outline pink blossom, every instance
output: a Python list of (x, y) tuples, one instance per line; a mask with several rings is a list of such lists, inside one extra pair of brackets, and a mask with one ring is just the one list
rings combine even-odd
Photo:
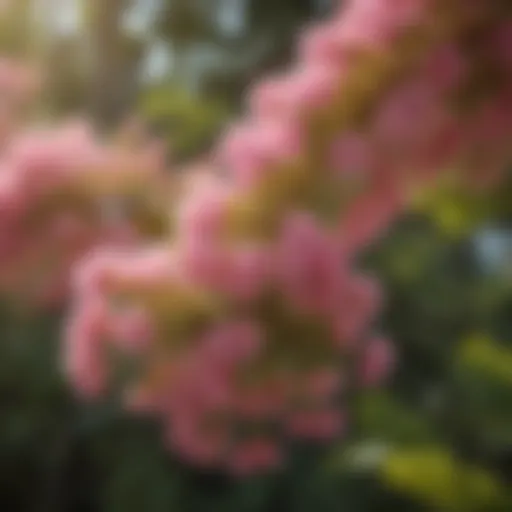
[(185, 276), (192, 284), (203, 287), (210, 290), (223, 290), (225, 286), (228, 276), (231, 270), (230, 264), (229, 249), (221, 246), (218, 242), (209, 238), (195, 238), (183, 242), (180, 246), (179, 254), (180, 264)]
[(84, 295), (102, 293), (106, 292), (112, 276), (118, 267), (120, 256), (117, 252), (97, 249), (85, 256), (82, 261), (75, 266), (72, 273), (72, 285), (79, 293)]
[(103, 352), (106, 316), (105, 304), (98, 298), (90, 299), (85, 303), (81, 303), (80, 307), (68, 321), (66, 328), (66, 337), (64, 363), (66, 371), (74, 384), (75, 388), (82, 394), (89, 397), (97, 395), (102, 392), (106, 384), (106, 363)]
[(377, 337), (370, 340), (364, 349), (360, 371), (360, 378), (363, 385), (367, 387), (374, 387), (382, 383), (384, 379), (388, 376), (395, 362), (395, 355), (391, 343), (386, 339), (381, 337)]
[(366, 330), (376, 314), (381, 303), (381, 294), (376, 282), (368, 278), (360, 277), (354, 277), (348, 281), (338, 305), (338, 309), (332, 318), (333, 335), (341, 348), (351, 348), (360, 341)]
[(290, 82), (287, 93), (290, 102), (289, 106), (291, 113), (296, 112), (301, 112), (308, 113), (323, 109), (330, 105), (336, 97), (340, 82), (340, 72), (334, 67), (329, 65), (315, 64), (310, 63), (297, 68), (289, 78)]
[(0, 168), (0, 222), (5, 223), (7, 222), (12, 223), (18, 221), (27, 205), (26, 204), (25, 194), (20, 182), (19, 178), (14, 169), (6, 165)]
[(249, 98), (250, 107), (256, 118), (271, 119), (286, 119), (299, 120), (306, 115), (324, 108), (332, 102), (338, 92), (339, 76), (339, 71), (331, 65), (320, 63), (309, 63), (295, 69), (292, 75), (263, 82), (259, 87), (254, 90)]
[(261, 295), (268, 283), (271, 270), (271, 265), (270, 256), (265, 248), (259, 247), (242, 247), (237, 250), (233, 250), (230, 254), (230, 271), (227, 272), (224, 289), (233, 297), (245, 302), (254, 301)]
[(219, 153), (221, 165), (226, 165), (236, 183), (244, 187), (249, 187), (259, 182), (263, 177), (275, 171), (275, 167), (295, 159), (300, 153), (302, 139), (300, 129), (295, 124), (285, 121), (262, 120), (256, 123), (239, 126), (227, 134)]
[(339, 298), (340, 288), (344, 282), (343, 260), (342, 253), (335, 239), (318, 227), (315, 220), (306, 214), (295, 213), (288, 215), (284, 222), (281, 237), (278, 243), (276, 256), (277, 276), (278, 281), (287, 299), (301, 310), (316, 313), (331, 311), (335, 306)]
[(265, 287), (270, 271), (270, 262), (266, 250), (258, 247), (224, 247), (218, 242), (205, 238), (183, 242), (180, 250), (181, 264), (184, 274), (192, 283), (223, 294), (231, 298), (246, 302), (254, 301), (261, 293)]
[(152, 291), (158, 288), (171, 285), (179, 280), (179, 268), (175, 254), (167, 247), (163, 244), (157, 244), (152, 247), (146, 247), (143, 251), (128, 253), (124, 254), (120, 253), (116, 266), (111, 269), (109, 280), (118, 291), (137, 292)]
[(188, 184), (187, 193), (179, 204), (177, 218), (179, 233), (182, 238), (210, 238), (217, 235), (221, 226), (230, 192), (229, 188), (216, 177), (207, 175), (202, 175), (195, 178), (193, 182)]
[(425, 14), (427, 0), (358, 0), (350, 2), (340, 17), (339, 24), (340, 38), (348, 45), (354, 47), (380, 51), (395, 39), (397, 35), (403, 33), (404, 29), (410, 28), (420, 22)]
[(366, 136), (356, 133), (344, 133), (337, 138), (332, 145), (328, 156), (328, 160), (331, 167), (342, 176), (366, 176), (373, 170), (377, 156), (373, 147), (370, 139)]
[(249, 93), (248, 101), (250, 112), (257, 118), (277, 118), (282, 114), (283, 106), (286, 106), (288, 101), (287, 94), (288, 83), (285, 77), (273, 77), (265, 80), (255, 86)]
[[(444, 113), (435, 89), (426, 81), (413, 79), (408, 83), (401, 85), (391, 92), (379, 108), (374, 120), (372, 132), (377, 141), (388, 152), (397, 154), (399, 158), (403, 158), (410, 153), (433, 132), (443, 117)], [(413, 120), (422, 120), (417, 123)]]
[(306, 33), (299, 43), (299, 50), (301, 58), (306, 62), (314, 62), (339, 67), (340, 71), (347, 65), (348, 57), (347, 48), (342, 37), (340, 37), (340, 28), (338, 19), (329, 23), (323, 24), (318, 26)]
[(109, 322), (108, 335), (118, 347), (129, 352), (139, 353), (147, 349), (154, 336), (154, 331), (152, 323), (147, 312), (140, 308), (133, 307), (120, 312), (112, 314)]

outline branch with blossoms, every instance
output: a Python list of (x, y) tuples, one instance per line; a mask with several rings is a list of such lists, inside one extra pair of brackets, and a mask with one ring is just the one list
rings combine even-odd
[(351, 389), (379, 385), (393, 367), (393, 346), (374, 329), (382, 297), (376, 282), (358, 271), (358, 254), (384, 234), (419, 189), (433, 185), (441, 175), (474, 187), (495, 184), (510, 157), (508, 141), (512, 128), (512, 8), (500, 0), (354, 0), (336, 12), (330, 21), (309, 31), (300, 41), (298, 64), (286, 74), (264, 81), (249, 94), (247, 117), (228, 131), (202, 171), (185, 180), (177, 197), (154, 148), (145, 144), (101, 144), (83, 127), (14, 135), (4, 147), (0, 188), (2, 278), (0, 285), (7, 294), (22, 290), (24, 297), (59, 296), (73, 278), (73, 306), (65, 327), (64, 366), (78, 393), (91, 399), (120, 384), (128, 409), (160, 419), (167, 444), (192, 463), (247, 473), (279, 465), (283, 459), (282, 437), (326, 441), (342, 435), (351, 415), (344, 405)]

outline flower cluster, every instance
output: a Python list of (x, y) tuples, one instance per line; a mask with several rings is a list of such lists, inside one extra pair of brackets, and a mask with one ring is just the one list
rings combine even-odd
[(0, 61), (0, 292), (39, 302), (61, 300), (71, 284), (75, 292), (72, 310), (65, 325), (64, 367), (78, 393), (91, 398), (121, 386), (128, 409), (161, 419), (167, 443), (185, 459), (199, 465), (223, 467), (241, 475), (279, 465), (283, 459), (283, 439), (328, 440), (344, 434), (351, 417), (347, 397), (357, 389), (379, 385), (391, 370), (395, 356), (389, 342), (376, 330), (375, 322), (382, 300), (378, 284), (358, 269), (358, 255), (388, 228), (418, 188), (434, 183), (441, 174), (475, 187), (495, 183), (510, 156), (508, 138), (512, 130), (512, 8), (501, 0), (352, 0), (337, 11), (330, 21), (312, 29), (300, 40), (298, 64), (286, 74), (264, 81), (249, 94), (245, 119), (228, 130), (211, 156), (181, 182), (178, 194), (166, 175), (162, 152), (131, 127), (116, 140), (102, 144), (83, 123), (21, 132), (16, 128), (36, 84), (22, 70)]
[(120, 144), (102, 144), (94, 136), (92, 130), (82, 123), (74, 122), (57, 129), (40, 128), (27, 132), (11, 134), (6, 140), (0, 159), (0, 291), (5, 294), (18, 295), (25, 300), (50, 303), (61, 302), (68, 292), (70, 272), (73, 265), (86, 252), (99, 244), (122, 245), (131, 244), (152, 232), (144, 224), (153, 214), (156, 220), (155, 190), (164, 183), (163, 164), (155, 148), (148, 145), (143, 148), (127, 147)]
[(88, 397), (100, 394), (116, 382), (123, 387), (128, 408), (157, 416), (163, 421), (166, 439), (184, 458), (197, 464), (222, 465), (240, 474), (264, 469), (281, 463), (282, 436), (326, 440), (342, 434), (351, 415), (345, 410), (346, 396), (354, 387), (379, 385), (395, 359), (389, 343), (373, 329), (380, 302), (378, 285), (358, 271), (356, 255), (386, 230), (416, 188), (436, 179), (440, 172), (456, 171), (471, 184), (493, 178), (509, 157), (506, 141), (512, 129), (511, 9), (500, 1), (424, 0), (359, 0), (350, 2), (329, 22), (312, 30), (300, 41), (298, 66), (286, 75), (263, 82), (249, 95), (247, 120), (228, 131), (205, 170), (186, 181), (172, 219), (174, 234), (144, 249), (94, 251), (75, 273), (76, 300), (66, 330), (65, 367), (77, 390)]

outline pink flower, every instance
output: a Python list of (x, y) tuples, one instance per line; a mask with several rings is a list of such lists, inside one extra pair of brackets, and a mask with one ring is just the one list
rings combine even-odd
[(265, 249), (256, 247), (236, 247), (232, 248), (222, 246), (220, 242), (205, 238), (186, 241), (182, 244), (180, 252), (182, 270), (192, 283), (241, 301), (248, 302), (255, 300), (265, 288), (270, 272), (270, 262)]
[(339, 36), (347, 45), (380, 51), (386, 45), (391, 42), (406, 29), (410, 28), (420, 22), (425, 14), (427, 0), (359, 0), (350, 2), (342, 13), (340, 20)]
[(362, 384), (367, 387), (374, 387), (380, 385), (388, 376), (395, 363), (395, 355), (391, 343), (387, 339), (380, 337), (370, 339), (364, 350), (360, 371), (360, 379)]
[(120, 312), (112, 314), (109, 322), (108, 335), (116, 346), (131, 353), (140, 353), (146, 349), (154, 336), (154, 327), (150, 318), (147, 312), (140, 308), (133, 307)]
[(287, 106), (287, 91), (288, 83), (285, 77), (277, 77), (265, 80), (255, 86), (250, 92), (248, 99), (249, 108), (251, 113), (257, 118), (278, 118), (282, 114), (283, 106)]
[(348, 58), (347, 48), (343, 39), (340, 35), (340, 24), (338, 20), (334, 20), (328, 24), (322, 24), (310, 31), (306, 33), (299, 43), (299, 50), (301, 58), (306, 62), (319, 63), (339, 67), (340, 71), (346, 66)]
[(251, 110), (257, 118), (280, 120), (281, 124), (285, 120), (299, 121), (306, 116), (329, 105), (337, 94), (340, 81), (340, 71), (331, 65), (320, 63), (309, 63), (295, 69), (292, 75), (280, 79), (276, 79), (265, 82), (253, 92), (249, 99)]
[(107, 318), (105, 303), (99, 298), (90, 298), (84, 303), (80, 304), (74, 315), (69, 319), (66, 327), (64, 365), (67, 373), (73, 382), (76, 389), (82, 394), (89, 397), (98, 395), (103, 391), (106, 384), (106, 363), (103, 352), (104, 346), (105, 323)]
[(288, 87), (289, 108), (291, 113), (295, 112), (308, 114), (325, 108), (330, 105), (337, 95), (340, 82), (340, 71), (331, 65), (313, 64), (310, 63), (296, 69), (289, 79), (290, 83)]
[(0, 168), (0, 223), (14, 225), (21, 219), (26, 208), (27, 207), (25, 193), (21, 184), (18, 176), (13, 168), (6, 165)]
[(377, 156), (369, 138), (361, 134), (355, 133), (344, 133), (337, 138), (332, 145), (328, 156), (328, 160), (332, 168), (342, 176), (366, 176), (373, 170)]
[[(378, 143), (390, 154), (396, 154), (399, 159), (413, 153), (418, 144), (424, 141), (426, 137), (430, 136), (444, 117), (442, 105), (435, 89), (423, 79), (418, 80), (414, 79), (400, 86), (390, 93), (380, 107), (373, 121), (372, 133)], [(413, 122), (420, 119), (422, 122)]]
[(99, 250), (94, 250), (79, 263), (74, 267), (72, 275), (72, 286), (77, 290), (80, 295), (94, 294), (106, 292), (112, 276), (118, 267), (120, 255), (113, 251)]
[(242, 125), (227, 134), (219, 153), (221, 165), (226, 165), (229, 171), (237, 183), (243, 187), (250, 187), (257, 183), (265, 176), (275, 171), (276, 167), (295, 159), (300, 154), (302, 139), (299, 127), (292, 122), (284, 121), (262, 120), (252, 124)]
[(188, 184), (187, 193), (182, 200), (178, 208), (178, 222), (179, 236), (186, 239), (195, 238), (210, 238), (217, 235), (221, 227), (230, 194), (230, 191), (226, 184), (213, 176), (203, 175), (195, 178), (193, 182)]
[(221, 245), (218, 241), (207, 238), (200, 238), (196, 238), (183, 241), (179, 248), (178, 256), (179, 260), (179, 264), (183, 271), (186, 278), (194, 285), (200, 286), (206, 289), (214, 291), (225, 290), (226, 281), (231, 270), (230, 264), (229, 249)]
[(123, 254), (121, 252), (116, 267), (112, 269), (109, 279), (116, 290), (130, 292), (152, 292), (167, 286), (173, 286), (180, 278), (180, 270), (175, 253), (168, 247), (164, 244), (159, 244), (152, 247), (147, 247), (142, 251)]
[(335, 239), (318, 227), (314, 219), (306, 214), (296, 213), (290, 215), (285, 219), (281, 235), (277, 248), (276, 261), (278, 282), (288, 300), (300, 310), (315, 313), (323, 313), (331, 311), (335, 308), (340, 296), (340, 291), (345, 278), (342, 253)]
[(333, 334), (338, 344), (342, 348), (351, 348), (360, 341), (369, 325), (376, 314), (381, 303), (381, 296), (380, 291), (376, 283), (368, 278), (360, 277), (356, 277), (348, 281), (341, 299), (338, 304), (338, 308), (332, 319)]
[(230, 269), (226, 275), (225, 290), (233, 297), (245, 302), (253, 301), (258, 298), (267, 286), (270, 273), (270, 256), (264, 248), (254, 247), (243, 247), (237, 250), (233, 250), (230, 254)]

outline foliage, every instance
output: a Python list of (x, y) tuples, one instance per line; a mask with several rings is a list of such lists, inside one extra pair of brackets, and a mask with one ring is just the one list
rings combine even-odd
[(172, 150), (174, 157), (178, 159), (190, 157), (206, 150), (211, 144), (230, 116), (230, 109), (218, 101), (198, 97), (177, 84), (170, 83), (152, 87), (144, 92), (140, 101), (139, 110), (159, 134), (165, 138)]

